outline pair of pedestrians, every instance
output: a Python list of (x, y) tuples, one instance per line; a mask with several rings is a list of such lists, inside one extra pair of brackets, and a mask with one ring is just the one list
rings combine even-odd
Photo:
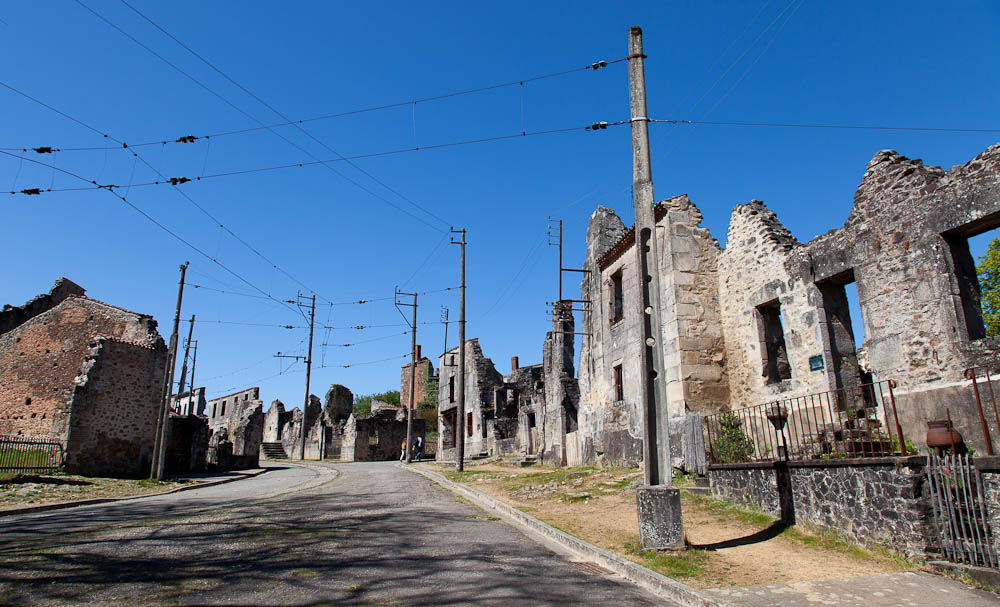
[[(417, 436), (414, 442), (414, 448), (415, 454), (413, 459), (416, 461), (420, 461), (422, 457), (423, 445), (424, 440), (422, 436)], [(400, 461), (405, 461), (406, 457), (406, 441), (404, 440), (401, 444), (401, 450)]]

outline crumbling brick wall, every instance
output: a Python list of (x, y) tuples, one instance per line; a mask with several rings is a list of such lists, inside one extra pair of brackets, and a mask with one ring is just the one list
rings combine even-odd
[[(57, 303), (47, 310), (39, 311), (41, 298), (35, 298), (31, 317), (0, 335), (0, 433), (66, 439), (76, 379), (89, 355), (94, 337), (102, 336), (166, 352), (163, 342), (156, 330), (156, 322), (149, 316), (139, 314), (82, 296), (71, 294), (63, 298), (53, 297), (43, 300)], [(110, 390), (108, 398), (120, 398), (124, 407), (133, 401), (115, 395), (120, 391), (124, 395), (133, 388), (126, 384), (106, 383), (105, 389)], [(162, 380), (162, 369), (149, 369), (154, 383)], [(158, 389), (152, 400), (158, 399)]]
[(161, 343), (156, 347), (99, 337), (92, 342), (73, 388), (71, 412), (66, 440), (67, 472), (103, 476), (141, 476), (148, 474), (160, 405), (161, 381), (167, 355)]

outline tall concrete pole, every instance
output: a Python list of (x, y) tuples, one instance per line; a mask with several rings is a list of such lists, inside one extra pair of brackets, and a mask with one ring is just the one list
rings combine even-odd
[(417, 358), (416, 353), (417, 348), (416, 344), (417, 324), (417, 293), (413, 293), (413, 306), (411, 330), (411, 366), (409, 395), (407, 411), (406, 457), (405, 460), (409, 464), (412, 460), (412, 443), (413, 439), (412, 430), (412, 422), (413, 412), (415, 405), (415, 382)]
[[(195, 315), (192, 315), (192, 319), (190, 321), (189, 334), (185, 344), (185, 354), (183, 360), (181, 373), (178, 382), (178, 396), (181, 397), (184, 393), (184, 388), (187, 376), (187, 362), (190, 355), (191, 342), (193, 333), (193, 329), (195, 322)], [(190, 393), (189, 395), (189, 407), (190, 405)], [(182, 413), (182, 409), (177, 412)]]
[(306, 360), (306, 366), (305, 393), (303, 411), (300, 432), (300, 439), (299, 460), (305, 460), (305, 449), (307, 418), (306, 414), (310, 400), (310, 383), (312, 356), (315, 307), (315, 301), (316, 297), (314, 293), (312, 300), (310, 318), (310, 325), (308, 354)]
[(653, 184), (651, 174), (644, 68), (644, 59), (641, 28), (633, 25), (628, 32), (629, 54), (628, 82), (630, 95), (635, 223), (635, 265), (637, 269), (641, 296), (635, 300), (635, 319), (642, 327), (642, 343), (640, 347), (640, 400), (643, 410), (645, 486), (637, 490), (640, 539), (643, 548), (679, 548), (683, 546), (683, 529), (681, 525), (679, 491), (671, 486), (671, 472), (661, 324), (660, 319), (659, 255), (656, 237)]
[(198, 344), (197, 340), (194, 341), (194, 350), (192, 360), (192, 369), (188, 387), (189, 401), (190, 406), (189, 410), (189, 414), (198, 414), (197, 408), (198, 402), (192, 403), (191, 399), (193, 394), (195, 373), (196, 369), (196, 364)]
[(466, 254), (466, 229), (457, 230), (451, 229), (452, 233), (461, 233), (461, 241), (453, 241), (453, 244), (459, 244), (461, 248), (460, 275), (459, 337), (458, 393), (458, 400), (456, 418), (456, 468), (459, 472), (464, 470), (465, 443), (465, 336), (466, 321), (465, 310), (466, 286), (465, 281)]
[(163, 384), (161, 407), (154, 443), (154, 459), (151, 468), (151, 478), (163, 480), (165, 466), (165, 443), (169, 421), (170, 404), (173, 382), (173, 375), (176, 359), (179, 324), (186, 271), (190, 262), (186, 262), (180, 266), (180, 277), (172, 330), (169, 345)]

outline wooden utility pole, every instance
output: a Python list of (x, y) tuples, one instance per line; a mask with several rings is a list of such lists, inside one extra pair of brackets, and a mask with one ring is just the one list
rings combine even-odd
[(313, 294), (311, 300), (311, 309), (309, 319), (310, 323), (309, 340), (309, 345), (306, 360), (305, 392), (302, 419), (300, 431), (300, 439), (299, 460), (305, 460), (305, 444), (307, 433), (307, 411), (310, 399), (310, 383), (312, 356), (314, 327), (315, 305), (316, 296)]
[(177, 345), (180, 316), (186, 272), (189, 262), (186, 262), (180, 266), (180, 277), (172, 331), (169, 344), (164, 374), (160, 411), (154, 440), (153, 459), (151, 467), (151, 478), (162, 480), (165, 466), (165, 443), (169, 421), (170, 404), (173, 381), (173, 373), (176, 359)]
[(671, 473), (661, 325), (660, 318), (659, 258), (656, 234), (653, 184), (651, 174), (644, 68), (644, 59), (641, 27), (634, 26), (629, 29), (628, 81), (630, 97), (633, 162), (633, 179), (635, 226), (635, 264), (641, 296), (635, 299), (635, 318), (641, 325), (642, 343), (640, 349), (640, 401), (643, 413), (645, 486), (637, 489), (640, 541), (644, 548), (681, 548), (683, 544), (679, 491), (671, 486)]
[(458, 242), (452, 238), (451, 243), (460, 245), (461, 249), (460, 274), (459, 336), (458, 397), (456, 420), (456, 468), (459, 472), (464, 470), (465, 440), (465, 337), (466, 322), (465, 309), (466, 287), (465, 278), (466, 256), (466, 229), (459, 230), (451, 229), (452, 234), (461, 234), (461, 238)]

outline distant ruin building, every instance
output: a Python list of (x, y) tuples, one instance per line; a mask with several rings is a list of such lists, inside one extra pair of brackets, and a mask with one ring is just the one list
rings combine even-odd
[(49, 293), (41, 295), (19, 307), (5, 306), (0, 313), (0, 434), (55, 439), (65, 445), (67, 472), (109, 476), (141, 476), (149, 473), (166, 361), (166, 348), (151, 316), (126, 310), (85, 296), (85, 289), (65, 278), (58, 279)]
[[(438, 379), (434, 372), (433, 364), (429, 358), (422, 356), (422, 346), (417, 345), (416, 355), (417, 359), (415, 377), (414, 400), (416, 405), (427, 402), (429, 397), (433, 396), (437, 386)], [(400, 398), (401, 407), (406, 408), (409, 404), (411, 363), (407, 362), (401, 369)]]
[[(406, 408), (395, 407), (381, 401), (373, 400), (371, 412), (368, 417), (360, 418), (353, 414), (347, 420), (343, 434), (343, 440), (340, 457), (341, 461), (383, 461), (400, 459), (402, 451), (401, 447), (407, 438), (407, 423)], [(426, 437), (426, 424), (423, 419), (414, 417), (412, 421), (412, 435), (415, 445), (417, 437)]]
[(208, 455), (208, 460), (211, 465), (224, 469), (249, 468), (257, 467), (263, 436), (264, 424), (263, 403), (259, 398), (259, 387), (253, 387), (207, 401), (208, 424), (210, 433)]
[(207, 406), (207, 402), (205, 398), (205, 387), (195, 388), (189, 392), (188, 391), (172, 396), (171, 403), (171, 408), (178, 413), (182, 415), (195, 415), (202, 416), (206, 415)]
[(553, 316), (553, 330), (547, 334), (543, 347), (543, 363), (520, 368), (518, 357), (512, 357), (510, 374), (503, 376), (497, 371), (491, 359), (485, 357), (477, 339), (466, 340), (465, 415), (465, 436), (457, 437), (458, 346), (442, 355), (439, 370), (438, 420), (439, 430), (437, 457), (438, 461), (455, 461), (457, 440), (464, 439), (466, 457), (497, 456), (516, 454), (532, 456), (547, 463), (577, 465), (583, 462), (584, 454), (577, 436), (578, 421), (579, 389), (574, 375), (573, 318), (568, 302), (557, 302)]

